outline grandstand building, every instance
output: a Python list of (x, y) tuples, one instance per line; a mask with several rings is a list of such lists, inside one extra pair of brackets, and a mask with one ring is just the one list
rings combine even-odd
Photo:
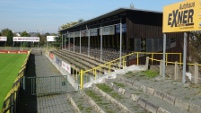
[[(82, 22), (71, 27), (66, 29), (61, 30), (60, 33), (62, 34), (63, 40), (62, 48), (65, 49), (95, 57), (96, 58), (107, 61), (117, 58), (129, 53), (134, 52), (162, 52), (163, 48), (163, 44), (162, 21), (162, 16), (163, 16), (162, 12), (143, 10), (120, 8), (119, 9), (109, 12), (105, 14), (89, 20)], [(166, 52), (177, 52), (182, 53), (183, 41), (183, 33), (168, 33), (167, 36)], [(136, 63), (136, 58), (127, 58), (127, 65), (130, 65)], [(168, 61), (179, 61), (179, 57), (168, 55)], [(140, 63), (144, 64), (146, 55), (141, 55), (139, 62)], [(162, 59), (162, 55), (156, 55), (155, 58), (158, 59)]]

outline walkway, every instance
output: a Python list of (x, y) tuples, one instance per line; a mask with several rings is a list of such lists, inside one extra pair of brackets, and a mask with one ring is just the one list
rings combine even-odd
[[(19, 113), (74, 113), (73, 109), (72, 109), (70, 104), (67, 102), (66, 97), (67, 97), (66, 94), (58, 94), (42, 96), (39, 97), (31, 95), (28, 94), (30, 89), (27, 90), (27, 84), (29, 83), (26, 83), (26, 90), (21, 100), (20, 101)], [(36, 77), (61, 75), (61, 74), (51, 63), (45, 56), (43, 56), (36, 54), (31, 54), (30, 59), (30, 63), (28, 64), (27, 71), (26, 75), (30, 77), (36, 76)], [(67, 82), (67, 93), (73, 92), (74, 90), (72, 86)], [(37, 85), (39, 85), (38, 83)]]

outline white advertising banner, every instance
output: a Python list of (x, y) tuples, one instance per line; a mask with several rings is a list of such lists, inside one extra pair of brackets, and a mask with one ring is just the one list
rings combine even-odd
[(52, 42), (57, 41), (54, 39), (58, 36), (48, 36), (46, 37), (48, 42)]
[(103, 34), (101, 35), (114, 35), (115, 32), (114, 25), (110, 25), (112, 26), (108, 26), (101, 28), (103, 29), (102, 32)]
[(97, 36), (98, 34), (98, 29), (96, 28), (92, 29), (90, 29), (90, 36)]
[(87, 34), (87, 30), (82, 30), (81, 32), (81, 36), (84, 37), (89, 36)]
[(38, 37), (13, 37), (13, 41), (16, 42), (39, 42), (40, 40), (40, 38)]
[(7, 41), (7, 37), (3, 36), (0, 36), (0, 41)]
[(80, 31), (76, 31), (75, 33), (75, 37), (80, 37)]
[(63, 61), (62, 62), (62, 68), (68, 72), (70, 75), (71, 73), (71, 66)]

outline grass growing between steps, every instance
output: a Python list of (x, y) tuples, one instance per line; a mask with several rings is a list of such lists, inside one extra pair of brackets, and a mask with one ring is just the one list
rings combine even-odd
[(114, 90), (105, 84), (96, 84), (97, 87), (106, 93), (110, 94), (113, 98), (118, 100), (122, 99), (122, 96), (115, 92), (112, 91)]
[(98, 95), (94, 92), (90, 90), (86, 90), (85, 93), (89, 96), (95, 101), (97, 105), (102, 106), (104, 106), (105, 112), (110, 113), (115, 113), (111, 108), (106, 105), (110, 104), (103, 101), (101, 96)]
[(97, 94), (90, 90), (87, 90), (85, 91), (88, 96), (89, 96), (97, 102), (100, 103), (98, 102), (102, 102), (102, 101), (101, 97), (97, 95)]
[(148, 71), (142, 71), (137, 73), (127, 72), (125, 75), (126, 78), (131, 78), (136, 76), (140, 77), (144, 77), (153, 78), (159, 75), (159, 72), (151, 70), (146, 70)]
[(115, 85), (123, 88), (125, 87), (125, 85), (120, 83), (114, 82), (113, 82)]
[(156, 77), (159, 73), (156, 71), (151, 70), (147, 70), (147, 71), (142, 72), (143, 75), (147, 77), (152, 78)]

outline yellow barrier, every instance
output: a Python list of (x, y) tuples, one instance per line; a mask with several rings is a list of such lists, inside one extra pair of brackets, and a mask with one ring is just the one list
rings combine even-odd
[[(159, 62), (163, 61), (161, 60), (151, 58), (148, 59)], [(191, 66), (195, 66), (197, 64), (193, 63), (187, 63), (187, 65)], [(175, 65), (175, 62), (171, 62), (165, 61), (166, 64), (171, 64)], [(183, 63), (182, 62), (178, 63), (180, 62), (176, 63), (179, 65), (183, 65)], [(201, 64), (199, 64), (197, 65), (201, 67)]]
[[(163, 53), (149, 52), (132, 52), (132, 53), (122, 56), (121, 59), (119, 58), (116, 59), (108, 62), (104, 64), (98, 66), (88, 70), (81, 70), (80, 73), (80, 89), (83, 89), (83, 85), (86, 81), (87, 83), (88, 78), (87, 77), (89, 76), (85, 75), (88, 73), (88, 75), (93, 75), (94, 78), (92, 79), (96, 80), (97, 78), (98, 72), (102, 74), (109, 73), (116, 68), (120, 69), (126, 67), (126, 62), (127, 64), (126, 58), (129, 58), (131, 56), (137, 56), (133, 59), (136, 59), (136, 65), (139, 65), (139, 58), (142, 56), (151, 55), (151, 58), (150, 58), (153, 64), (154, 59), (155, 61), (154, 56), (157, 55), (163, 55)], [(179, 61), (179, 63), (182, 63), (182, 53), (166, 53), (166, 63), (168, 60), (168, 55), (178, 55)], [(103, 71), (106, 70), (108, 71)], [(166, 64), (167, 66), (167, 63)]]

